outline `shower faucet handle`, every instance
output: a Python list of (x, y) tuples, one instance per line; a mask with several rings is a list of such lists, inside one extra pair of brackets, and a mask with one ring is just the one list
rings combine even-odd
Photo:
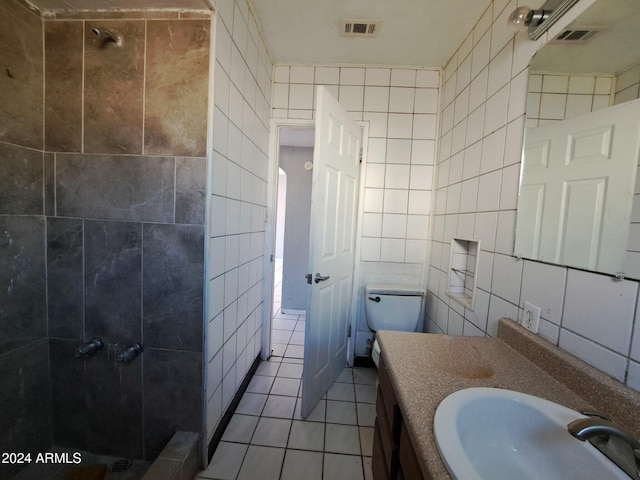
[(143, 349), (141, 343), (136, 343), (126, 348), (116, 356), (116, 360), (121, 363), (128, 363), (130, 362), (141, 353)]
[(75, 354), (76, 358), (86, 358), (94, 354), (100, 350), (104, 347), (104, 343), (101, 338), (97, 337), (90, 342), (86, 343), (75, 350)]

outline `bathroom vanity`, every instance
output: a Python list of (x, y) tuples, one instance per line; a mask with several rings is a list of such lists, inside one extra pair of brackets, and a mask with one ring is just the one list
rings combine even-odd
[(455, 337), (429, 334), (381, 331), (377, 335), (382, 350), (377, 397), (373, 452), (373, 479), (439, 480), (451, 478), (439, 454), (433, 431), (433, 420), (436, 409), (442, 400), (453, 392), (472, 387), (495, 387), (519, 391), (552, 401), (578, 411), (585, 410), (601, 412), (640, 438), (640, 419), (637, 413), (640, 407), (640, 394), (604, 374), (521, 327), (512, 321), (502, 319), (499, 325), (498, 338), (478, 337)]

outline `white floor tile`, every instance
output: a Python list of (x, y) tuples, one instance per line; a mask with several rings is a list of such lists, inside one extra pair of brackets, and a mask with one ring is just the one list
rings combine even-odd
[(287, 450), (285, 455), (284, 464), (282, 470), (281, 480), (322, 480), (322, 474), (323, 454), (319, 452), (301, 451), (293, 450)]
[(301, 398), (297, 398), (296, 409), (294, 413), (294, 420), (302, 420), (312, 422), (325, 422), (326, 400), (320, 400), (317, 406), (313, 410), (307, 418), (303, 419), (301, 415)]
[(281, 470), (283, 462), (285, 450), (281, 448), (274, 448), (251, 445), (248, 450), (244, 461), (238, 476), (238, 480), (278, 480)]
[(353, 369), (346, 367), (340, 374), (336, 380), (336, 382), (345, 383), (353, 383)]
[(328, 400), (327, 403), (326, 418), (326, 422), (347, 425), (357, 425), (356, 406), (355, 402), (345, 402)]
[(372, 458), (370, 457), (363, 457), (364, 480), (373, 480), (372, 465)]
[(338, 480), (363, 480), (362, 457), (349, 455), (338, 455), (329, 453), (325, 453), (324, 458), (324, 467), (323, 471), (325, 479)]
[(259, 394), (255, 393), (245, 392), (235, 412), (239, 414), (260, 416), (261, 414), (268, 396), (265, 394)]
[(235, 480), (239, 472), (247, 450), (248, 445), (236, 443), (220, 442), (213, 456), (210, 464), (206, 469), (198, 474), (199, 478), (207, 478), (223, 480)]
[(256, 375), (271, 376), (275, 377), (280, 366), (280, 362), (270, 360), (270, 361), (261, 361), (255, 373)]
[(253, 376), (248, 386), (246, 391), (252, 393), (257, 393), (268, 394), (274, 381), (275, 377), (265, 376)]
[(300, 380), (296, 379), (277, 377), (273, 383), (271, 390), (271, 394), (279, 395), (296, 397), (297, 396), (300, 384)]
[(222, 437), (222, 441), (228, 441), (242, 443), (249, 443), (252, 437), (259, 419), (259, 417), (238, 414), (234, 414)]
[(355, 387), (355, 397), (357, 402), (366, 403), (371, 403), (375, 404), (376, 400), (376, 389), (375, 385), (368, 385), (357, 384)]
[(291, 424), (291, 420), (285, 419), (261, 417), (258, 423), (251, 441), (251, 445), (259, 445), (275, 447), (286, 447), (288, 438)]
[(300, 345), (297, 345), (289, 344), (285, 352), (285, 357), (299, 358), (303, 358), (304, 356), (304, 346)]
[(327, 399), (330, 400), (348, 401), (355, 402), (354, 388), (353, 384), (345, 383), (334, 383), (327, 392)]
[(372, 452), (374, 431), (374, 427), (359, 427), (360, 442), (361, 446), (362, 456), (372, 456)]
[(271, 417), (291, 419), (294, 413), (296, 401), (296, 397), (292, 397), (273, 395), (269, 395), (262, 412), (262, 416), (267, 417)]
[(278, 372), (278, 377), (282, 377), (298, 379), (302, 378), (303, 364), (283, 363)]
[(294, 420), (292, 424), (287, 447), (295, 449), (306, 450), (323, 451), (324, 445), (325, 424), (317, 422), (296, 421)]
[(331, 424), (327, 423), (325, 427), (325, 451), (327, 452), (360, 455), (360, 440), (358, 427), (354, 426), (346, 425)]
[(296, 325), (297, 320), (293, 319), (287, 319), (276, 316), (272, 321), (272, 330), (280, 330), (293, 331)]

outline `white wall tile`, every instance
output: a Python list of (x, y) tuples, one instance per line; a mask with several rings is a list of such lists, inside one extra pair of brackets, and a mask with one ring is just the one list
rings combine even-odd
[(518, 314), (518, 307), (515, 305), (495, 295), (490, 296), (489, 312), (487, 320), (487, 328), (486, 332), (489, 336), (496, 337), (497, 335), (498, 323), (501, 318), (508, 318), (517, 322)]
[(435, 139), (437, 128), (437, 116), (429, 114), (415, 114), (413, 117), (413, 139)]
[(566, 296), (562, 326), (582, 336), (593, 339), (602, 345), (626, 356), (629, 352), (632, 327), (635, 311), (638, 286), (636, 282), (628, 281), (619, 281), (607, 276), (573, 270), (569, 270), (567, 280)]
[(516, 258), (507, 255), (495, 254), (493, 261), (493, 279), (491, 289), (492, 293), (499, 296), (505, 300), (516, 305), (519, 305), (523, 266), (524, 262)]
[(363, 237), (361, 240), (361, 260), (366, 261), (380, 261), (381, 243), (381, 238), (375, 238)]
[(498, 170), (481, 176), (479, 178), (477, 208), (479, 212), (484, 211), (491, 211), (498, 210), (499, 204), (502, 172)]
[(405, 239), (391, 239), (383, 238), (381, 241), (381, 249), (380, 260), (384, 262), (404, 262), (405, 254)]
[(386, 167), (384, 185), (385, 188), (400, 189), (406, 189), (409, 187), (410, 171), (410, 165), (388, 164)]
[(438, 88), (440, 80), (440, 72), (437, 70), (418, 70), (416, 74), (416, 86), (419, 87)]
[(291, 66), (290, 73), (290, 82), (293, 84), (299, 83), (312, 84), (314, 83), (315, 73), (314, 67), (306, 66)]
[(557, 325), (560, 325), (563, 311), (567, 269), (563, 267), (525, 260), (524, 265), (522, 288), (520, 306), (524, 308), (524, 302), (528, 302), (541, 308), (541, 317)]
[(382, 212), (383, 206), (384, 190), (377, 188), (366, 188), (364, 198), (364, 212)]
[(335, 85), (339, 84), (340, 76), (340, 67), (315, 67), (315, 83), (319, 85)]
[(340, 85), (364, 85), (365, 73), (365, 68), (346, 67), (342, 67), (340, 70)]
[(403, 214), (384, 214), (382, 220), (382, 237), (389, 238), (406, 238), (407, 220), (407, 215)]
[(615, 353), (583, 337), (577, 335), (565, 329), (561, 329), (559, 340), (559, 346), (570, 353), (601, 370), (620, 381), (624, 381), (626, 365), (626, 359), (622, 356)]
[(408, 212), (409, 196), (409, 192), (406, 190), (400, 190), (384, 189), (384, 196), (383, 213), (407, 213), (428, 214), (429, 212), (420, 211), (418, 212)]
[(416, 87), (416, 70), (412, 69), (406, 69), (393, 68), (391, 71), (391, 86), (410, 87)]
[(394, 111), (389, 109), (389, 87), (369, 86), (364, 87), (364, 111), (373, 112), (385, 112)]
[(313, 85), (297, 84), (290, 84), (289, 101), (289, 109), (312, 109), (314, 100), (314, 90)]
[(366, 68), (365, 85), (389, 86), (390, 84), (391, 70), (387, 68)]
[[(390, 113), (388, 116), (388, 129), (387, 136), (390, 138), (412, 138), (413, 119), (413, 115), (409, 114), (402, 114)], [(429, 138), (427, 137), (421, 136), (415, 138)]]
[(413, 110), (416, 113), (430, 113), (435, 114), (438, 110), (438, 90), (433, 88), (432, 89), (428, 89), (416, 89), (415, 94)]
[(388, 112), (409, 113), (414, 113), (415, 88), (391, 87), (389, 94)]
[[(396, 164), (407, 164), (411, 163), (412, 147), (412, 141), (408, 139), (387, 139), (387, 147), (386, 162)], [(433, 149), (431, 149), (432, 153)]]
[(411, 214), (422, 215), (426, 215), (430, 213), (431, 199), (431, 191), (409, 190), (408, 205), (408, 213)]

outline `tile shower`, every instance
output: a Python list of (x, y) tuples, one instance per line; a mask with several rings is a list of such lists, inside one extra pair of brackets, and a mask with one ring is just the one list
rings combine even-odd
[[(0, 48), (5, 57), (0, 82), (0, 410), (0, 451), (44, 451), (53, 445), (147, 460), (154, 459), (176, 430), (201, 431), (202, 418), (202, 342), (207, 105), (211, 19), (208, 14), (133, 12), (106, 19), (103, 12), (96, 19), (86, 12), (43, 17), (16, 0), (0, 4)], [(79, 345), (96, 337), (104, 339), (104, 349), (89, 359), (76, 359), (73, 352)], [(145, 352), (128, 364), (116, 363), (116, 354), (137, 341), (143, 344)], [(93, 32), (94, 27), (115, 32), (124, 39), (120, 47)], [(10, 478), (20, 469), (2, 466), (0, 478)]]

